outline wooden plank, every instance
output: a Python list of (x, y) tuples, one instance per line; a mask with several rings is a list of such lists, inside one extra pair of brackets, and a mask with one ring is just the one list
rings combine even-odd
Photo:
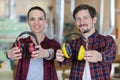
[(120, 63), (120, 54), (119, 56), (117, 53), (116, 58), (114, 62), (115, 63)]

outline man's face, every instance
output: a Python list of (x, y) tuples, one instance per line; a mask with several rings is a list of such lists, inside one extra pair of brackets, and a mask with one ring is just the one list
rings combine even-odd
[(94, 27), (94, 25), (96, 22), (96, 17), (94, 18), (91, 17), (88, 10), (80, 10), (75, 16), (75, 23), (77, 27), (80, 31), (82, 33), (87, 33), (91, 31)]

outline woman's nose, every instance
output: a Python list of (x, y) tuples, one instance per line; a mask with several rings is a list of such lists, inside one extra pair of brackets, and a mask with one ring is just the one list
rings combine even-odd
[(40, 22), (37, 20), (36, 19), (34, 23), (37, 24)]

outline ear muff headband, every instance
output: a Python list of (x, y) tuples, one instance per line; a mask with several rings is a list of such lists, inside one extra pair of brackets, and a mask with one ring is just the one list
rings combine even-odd
[(17, 37), (15, 42), (17, 42), (20, 36), (21, 36), (25, 34), (27, 34), (33, 36), (38, 46), (39, 44), (38, 40), (35, 34), (29, 31), (25, 31), (23, 32)]
[(74, 33), (71, 33), (65, 36), (65, 38), (64, 38), (62, 43), (65, 42), (66, 42), (67, 38), (68, 38), (73, 35), (76, 35), (80, 38), (81, 37), (79, 33), (78, 33), (72, 32)]
[[(22, 57), (24, 58), (26, 54), (25, 52), (24, 54), (25, 49), (23, 48), (25, 47), (24, 44), (23, 44), (18, 41), (21, 36), (25, 34), (27, 34), (33, 36), (33, 37), (35, 40), (37, 45), (39, 45), (37, 38), (35, 34), (29, 31), (25, 31), (23, 32), (19, 35), (18, 36), (15, 41), (15, 47), (16, 45), (19, 49), (20, 47), (20, 52), (23, 53)], [(33, 50), (37, 50), (37, 48), (34, 48), (33, 45), (34, 45), (33, 43), (31, 47), (29, 43), (29, 51), (32, 52)], [(31, 51), (31, 49), (32, 49), (32, 50)]]

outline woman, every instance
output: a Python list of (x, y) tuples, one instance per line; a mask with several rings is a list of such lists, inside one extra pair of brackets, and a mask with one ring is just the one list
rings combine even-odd
[[(19, 48), (14, 46), (8, 51), (7, 56), (9, 58), (13, 60), (19, 60), (16, 74), (16, 78), (14, 79), (19, 80), (58, 80), (54, 64), (54, 60), (55, 54), (57, 49), (61, 47), (60, 46), (58, 42), (56, 42), (53, 38), (52, 40), (48, 39), (44, 33), (45, 24), (46, 20), (46, 15), (45, 11), (40, 7), (37, 6), (33, 7), (28, 11), (27, 16), (28, 23), (30, 27), (31, 31), (31, 32), (35, 34), (38, 40), (39, 44), (34, 47), (39, 49), (34, 51), (30, 54), (28, 53), (30, 53), (28, 49), (26, 47), (25, 50), (26, 48), (25, 52), (28, 54), (26, 54), (24, 60), (22, 57), (22, 53), (21, 53)], [(21, 42), (19, 43), (31, 43), (31, 42), (35, 43), (35, 39), (31, 36), (28, 37), (23, 39), (18, 40)]]

